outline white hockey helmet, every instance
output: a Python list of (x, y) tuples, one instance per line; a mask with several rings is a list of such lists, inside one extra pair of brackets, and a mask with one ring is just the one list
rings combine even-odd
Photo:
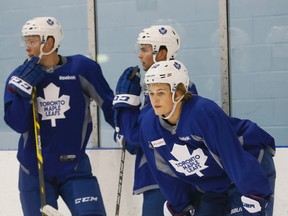
[[(167, 49), (167, 60), (175, 58), (180, 47), (180, 38), (176, 31), (170, 26), (168, 25), (154, 25), (147, 28), (143, 29), (141, 33), (139, 34), (138, 39), (137, 41), (138, 45), (143, 44), (150, 44), (152, 47), (153, 51), (153, 55), (155, 55), (158, 53), (159, 49), (161, 46), (165, 46)], [(155, 57), (154, 60), (155, 62)]]
[(160, 61), (153, 64), (148, 70), (145, 74), (145, 84), (147, 85), (155, 83), (166, 83), (170, 84), (172, 94), (173, 93), (175, 93), (177, 85), (181, 83), (182, 83), (187, 91), (188, 91), (189, 79), (188, 72), (184, 64), (177, 60), (170, 60), (166, 61)]
[[(36, 17), (31, 20), (27, 21), (22, 28), (22, 35), (23, 37), (27, 36), (38, 35), (40, 36), (41, 43), (43, 47), (45, 43), (48, 37), (48, 36), (52, 36), (54, 39), (54, 46), (52, 50), (48, 53), (42, 53), (45, 55), (52, 53), (52, 52), (58, 48), (59, 48), (61, 40), (62, 40), (63, 36), (62, 28), (59, 22), (53, 17)], [(42, 46), (41, 48), (41, 53), (42, 51)]]
[(172, 98), (173, 104), (174, 104), (170, 113), (168, 116), (162, 116), (163, 119), (169, 119), (173, 114), (174, 113), (178, 103), (183, 99), (185, 94), (183, 94), (176, 102), (175, 98), (177, 86), (181, 83), (184, 85), (186, 92), (188, 91), (189, 79), (188, 73), (186, 68), (182, 62), (175, 60), (170, 60), (166, 61), (160, 61), (153, 64), (148, 70), (145, 74), (145, 84), (147, 85), (157, 83), (166, 83), (170, 85), (171, 90), (172, 94)]

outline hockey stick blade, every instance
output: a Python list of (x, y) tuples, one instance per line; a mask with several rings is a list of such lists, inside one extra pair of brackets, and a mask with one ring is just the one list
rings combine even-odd
[(41, 211), (41, 212), (48, 216), (65, 216), (61, 213), (56, 209), (49, 205), (44, 205)]

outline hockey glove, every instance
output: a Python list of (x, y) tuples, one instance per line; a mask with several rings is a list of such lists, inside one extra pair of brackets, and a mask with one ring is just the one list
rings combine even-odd
[(8, 83), (8, 85), (9, 89), (16, 92), (22, 96), (28, 98), (30, 98), (32, 93), (33, 87), (37, 85), (40, 81), (42, 81), (46, 73), (45, 71), (41, 69), (41, 65), (37, 64), (40, 58), (36, 57), (32, 57), (32, 59), (26, 62), (18, 68), (16, 70), (15, 74), (10, 79)]
[(260, 197), (258, 197), (253, 195), (249, 195), (247, 196), (243, 196), (242, 195), (241, 200), (243, 203), (243, 216), (264, 216), (266, 215), (266, 211), (265, 210), (267, 206), (269, 201)]
[(163, 210), (164, 216), (193, 216), (195, 212), (195, 210), (193, 206), (191, 205), (187, 206), (183, 211), (179, 213), (175, 213), (174, 211), (168, 202), (167, 201), (164, 203)]
[[(127, 142), (124, 137), (124, 136), (118, 133), (114, 132), (114, 140), (121, 148), (121, 149), (125, 148), (129, 153), (133, 155), (136, 154), (137, 150), (137, 146), (136, 148), (135, 146), (128, 143)], [(124, 142), (124, 146), (123, 144)]]
[(113, 101), (114, 108), (128, 107), (131, 108), (139, 107), (140, 103), (139, 94), (140, 96), (141, 90), (140, 79), (141, 77), (138, 66), (134, 67), (130, 67), (126, 69), (120, 77), (116, 88), (116, 94)]
[(126, 107), (135, 109), (140, 107), (140, 99), (141, 87), (140, 82), (141, 76), (139, 72), (140, 70), (137, 65), (136, 67), (130, 67), (126, 69), (120, 77), (116, 87), (116, 94), (113, 101), (113, 106), (115, 110), (114, 116), (114, 120), (116, 132), (119, 132), (118, 115), (119, 117), (120, 108)]

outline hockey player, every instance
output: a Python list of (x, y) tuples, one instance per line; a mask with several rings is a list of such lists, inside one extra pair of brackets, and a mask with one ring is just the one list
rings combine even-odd
[[(210, 100), (191, 94), (188, 90), (189, 78), (185, 66), (178, 60), (156, 62), (145, 74), (145, 81), (150, 99), (153, 108), (143, 114), (141, 124), (142, 149), (153, 174), (166, 200), (164, 207), (164, 215), (194, 215), (201, 216), (205, 215), (222, 216), (227, 215), (240, 216), (244, 215), (265, 216), (267, 206), (273, 205), (273, 197), (275, 178), (275, 169), (273, 159), (275, 148), (274, 138), (251, 121), (228, 117), (218, 105)], [(130, 80), (130, 94), (140, 87), (137, 77)], [(122, 79), (131, 75), (123, 73)], [(272, 213), (266, 214), (272, 216)]]
[(112, 101), (114, 96), (102, 73), (100, 66), (95, 62), (81, 55), (67, 56), (62, 56), (57, 53), (63, 36), (61, 25), (54, 17), (37, 17), (26, 22), (22, 29), (22, 35), (25, 42), (28, 59), (21, 65), (15, 69), (7, 79), (4, 98), (5, 102), (5, 121), (12, 129), (21, 134), (19, 141), (17, 157), (20, 163), (19, 178), (19, 187), (22, 209), (25, 216), (41, 216), (40, 209), (41, 205), (40, 201), (39, 184), (35, 146), (31, 100), (32, 89), (36, 87), (40, 129), (44, 169), (44, 176), (47, 204), (57, 209), (57, 200), (60, 195), (73, 215), (79, 215), (101, 216), (106, 214), (97, 178), (92, 175), (90, 161), (85, 151), (92, 128), (89, 106), (90, 100), (94, 99), (103, 111), (107, 122), (114, 128)]
[[(142, 216), (159, 216), (163, 215), (163, 205), (165, 201), (158, 186), (153, 177), (147, 164), (141, 148), (139, 137), (130, 137), (134, 135), (130, 130), (135, 127), (134, 124), (137, 125), (141, 118), (142, 114), (152, 107), (148, 98), (145, 94), (144, 101), (141, 111), (136, 109), (134, 114), (130, 113), (130, 109), (128, 109), (126, 114), (124, 109), (121, 115), (120, 113), (117, 121), (121, 124), (120, 129), (126, 140), (126, 149), (132, 154), (136, 154), (133, 193), (136, 194), (143, 194)], [(138, 56), (144, 71), (147, 71), (155, 62), (168, 60), (175, 58), (180, 47), (180, 38), (177, 32), (170, 25), (154, 25), (143, 29), (138, 36), (137, 42), (138, 50)], [(197, 93), (195, 85), (190, 83), (192, 93)], [(125, 71), (131, 71), (134, 67), (130, 67)], [(117, 90), (118, 95), (115, 97), (119, 97), (120, 90)], [(124, 119), (129, 118), (129, 123)]]

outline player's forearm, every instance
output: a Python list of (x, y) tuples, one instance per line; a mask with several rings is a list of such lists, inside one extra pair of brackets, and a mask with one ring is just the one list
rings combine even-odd
[(5, 108), (4, 119), (7, 125), (11, 127), (14, 130), (19, 133), (25, 133), (29, 128), (29, 122), (30, 124), (32, 118), (32, 114), (30, 100), (25, 98), (26, 99), (24, 99), (19, 96), (15, 96), (13, 100), (5, 103)]
[(126, 141), (131, 145), (133, 145), (137, 147), (141, 147), (140, 128), (139, 123), (138, 125), (138, 120), (140, 112), (140, 110), (135, 109), (135, 110), (123, 108), (120, 115), (119, 116), (119, 120), (121, 131), (120, 131), (124, 136)]

